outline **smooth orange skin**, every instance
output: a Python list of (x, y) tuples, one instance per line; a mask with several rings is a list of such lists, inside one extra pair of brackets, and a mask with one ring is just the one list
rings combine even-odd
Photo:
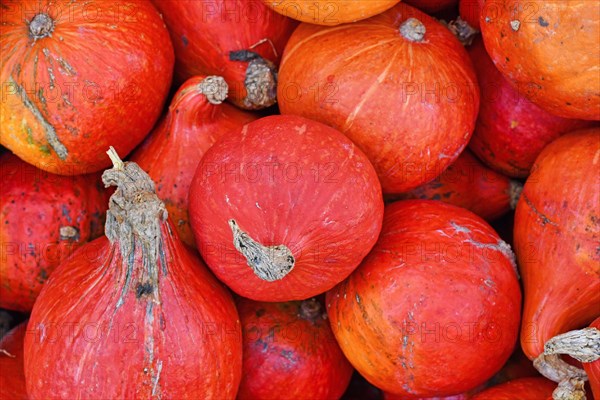
[(488, 168), (472, 155), (471, 151), (465, 150), (452, 165), (445, 170), (442, 174), (432, 181), (409, 192), (398, 196), (401, 199), (419, 199), (438, 200), (467, 209), (489, 221), (495, 220), (510, 211), (511, 207), (510, 179)]
[(596, 1), (582, 0), (534, 0), (525, 2), (518, 0), (487, 0), (483, 6), (480, 23), (485, 46), (496, 66), (515, 87), (531, 101), (552, 114), (563, 117), (593, 120), (600, 120), (600, 75), (597, 68), (600, 57), (600, 48), (598, 40), (600, 36), (600, 3)]
[(318, 400), (337, 399), (341, 397), (349, 383), (354, 370), (343, 354), (337, 343), (326, 318), (319, 314), (312, 322), (299, 316), (301, 302), (274, 303), (256, 302), (241, 298), (236, 302), (243, 330), (243, 371), (237, 400), (278, 399), (282, 400), (305, 399)]
[(439, 12), (453, 7), (457, 4), (458, 0), (404, 0), (406, 4), (408, 4), (425, 12), (429, 14)]
[(544, 147), (563, 134), (574, 130), (592, 127), (597, 122), (582, 120), (562, 118), (551, 114), (528, 100), (516, 90), (495, 66), (487, 53), (481, 38), (477, 37), (467, 50), (475, 68), (481, 90), (481, 104), (474, 133), (468, 147), (484, 162), (492, 168), (510, 177), (521, 178), (527, 177), (536, 158)]
[[(0, 307), (23, 312), (30, 312), (32, 307), (46, 280), (59, 264), (83, 244), (102, 235), (108, 198), (98, 174), (74, 176), (64, 176), (56, 175), (40, 170), (9, 153), (0, 154), (0, 225), (0, 246), (2, 253), (0, 260)], [(65, 227), (74, 228), (77, 232), (77, 237), (62, 237), (60, 229)]]
[(345, 23), (354, 22), (365, 19), (383, 12), (394, 6), (399, 0), (370, 0), (366, 1), (346, 0), (324, 0), (319, 1), (309, 0), (287, 0), (281, 1), (267, 0), (263, 0), (266, 5), (278, 13), (303, 22), (320, 25), (333, 26)]
[(157, 194), (164, 202), (181, 240), (191, 246), (196, 246), (189, 222), (188, 211), (188, 196), (190, 185), (198, 164), (203, 155), (219, 138), (251, 121), (256, 120), (259, 116), (238, 109), (230, 104), (225, 103), (214, 105), (208, 102), (197, 86), (206, 76), (196, 76), (186, 81), (179, 89), (173, 98), (166, 114), (159, 124), (143, 143), (129, 158), (146, 171), (155, 183)]
[[(297, 28), (286, 46), (280, 69), (278, 89), (278, 100), (281, 113), (299, 115), (328, 124), (345, 134), (368, 156), (378, 173), (384, 193), (400, 193), (411, 190), (433, 179), (455, 161), (471, 137), (479, 107), (479, 90), (474, 70), (464, 48), (449, 30), (424, 13), (401, 2), (390, 10), (364, 21), (335, 27), (326, 27), (304, 23)], [(399, 33), (399, 25), (410, 17), (418, 18), (427, 27), (423, 42), (410, 42)]]
[(8, 332), (0, 341), (0, 348), (11, 354), (14, 358), (0, 352), (0, 400), (28, 400), (26, 389), (23, 361), (23, 348), (27, 327), (27, 320)]
[(532, 360), (541, 354), (546, 341), (559, 334), (587, 325), (600, 314), (600, 254), (597, 249), (600, 235), (600, 128), (569, 133), (557, 139), (545, 148), (535, 162), (532, 173), (526, 182), (515, 212), (514, 242), (524, 289), (524, 306), (521, 333), (521, 343), (524, 353)]
[[(583, 367), (588, 376), (590, 386), (595, 399), (600, 399), (600, 360), (597, 360), (591, 363), (583, 363)], [(594, 327), (600, 330), (600, 316), (590, 324), (590, 327)]]
[(471, 212), (442, 202), (423, 200), (407, 200), (386, 205), (383, 228), (378, 242), (363, 263), (343, 282), (327, 293), (327, 309), (333, 331), (345, 355), (357, 370), (370, 382), (386, 392), (411, 398), (448, 396), (466, 392), (482, 384), (499, 370), (511, 354), (518, 336), (520, 316), (521, 295), (516, 273), (511, 260), (512, 254), (495, 247), (503, 242), (487, 223)]
[[(345, 136), (331, 127), (302, 117), (274, 115), (256, 120), (222, 138), (209, 149), (201, 160), (191, 185), (189, 197), (189, 215), (198, 248), (202, 256), (215, 275), (239, 295), (258, 301), (281, 301), (300, 300), (319, 295), (345, 279), (360, 263), (375, 243), (379, 234), (383, 217), (383, 199), (375, 171), (365, 155)], [(262, 279), (256, 275), (244, 256), (234, 248), (232, 230), (227, 222), (233, 218), (240, 228), (256, 241), (265, 246), (285, 245), (291, 251), (295, 261), (293, 269), (281, 279), (270, 282)]]
[(556, 383), (541, 377), (534, 377), (532, 378), (523, 378), (510, 381), (488, 389), (473, 396), (470, 400), (513, 400), (517, 399), (522, 400), (552, 400), (552, 393), (556, 387)]
[(218, 75), (224, 77), (229, 86), (229, 101), (242, 108), (247, 108), (243, 101), (248, 94), (245, 79), (249, 61), (231, 61), (229, 52), (246, 50), (254, 52), (278, 66), (285, 44), (298, 23), (292, 19), (284, 17), (265, 6), (261, 0), (152, 0), (153, 4), (159, 9), (167, 25), (176, 54), (175, 79), (179, 84), (196, 75)]
[(226, 288), (212, 276), (200, 259), (177, 238), (170, 221), (160, 223), (161, 245), (158, 262), (151, 267), (158, 268), (158, 283), (154, 289), (159, 302), (150, 295), (139, 295), (140, 285), (148, 276), (147, 266), (142, 265), (142, 243), (136, 240), (132, 262), (123, 259), (119, 243), (111, 244), (105, 236), (85, 245), (59, 266), (40, 294), (31, 314), (24, 349), (27, 390), (31, 399), (153, 399), (234, 399), (240, 382), (242, 359), (241, 326), (234, 302)]
[[(174, 54), (166, 28), (156, 9), (147, 1), (122, 3), (100, 0), (85, 2), (60, 2), (49, 0), (22, 0), (3, 3), (0, 25), (0, 80), (3, 86), (0, 108), (1, 144), (27, 162), (52, 173), (64, 175), (77, 175), (95, 172), (111, 165), (105, 153), (111, 145), (124, 157), (143, 140), (159, 117), (170, 86), (174, 62)], [(52, 36), (35, 40), (30, 36), (28, 22), (39, 10), (46, 11), (55, 19)], [(47, 138), (52, 129), (66, 150), (66, 155)], [(27, 106), (24, 95), (18, 94), (17, 86), (22, 89), (31, 104)], [(40, 112), (37, 117), (31, 108)]]

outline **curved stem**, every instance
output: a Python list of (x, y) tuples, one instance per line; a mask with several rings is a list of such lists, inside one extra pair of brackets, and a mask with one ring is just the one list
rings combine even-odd
[(233, 241), (235, 248), (247, 259), (247, 265), (251, 267), (256, 275), (261, 279), (270, 282), (282, 279), (294, 268), (295, 262), (294, 256), (288, 247), (284, 245), (270, 246), (264, 246), (253, 239), (245, 232), (240, 229), (236, 221), (232, 219), (228, 221), (233, 234)]

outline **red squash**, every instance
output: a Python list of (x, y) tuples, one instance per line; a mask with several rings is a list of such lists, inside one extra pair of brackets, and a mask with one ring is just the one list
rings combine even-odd
[(453, 164), (434, 180), (407, 193), (398, 196), (399, 199), (419, 199), (440, 200), (446, 203), (453, 204), (467, 209), (489, 221), (497, 219), (515, 207), (522, 188), (522, 183), (510, 179), (486, 167), (466, 149)]
[(514, 242), (524, 286), (524, 306), (521, 333), (521, 343), (524, 353), (532, 360), (543, 353), (545, 343), (558, 334), (585, 326), (598, 316), (600, 300), (600, 254), (597, 249), (600, 235), (600, 129), (590, 129), (567, 134), (555, 140), (541, 152), (525, 185), (515, 213)]
[(235, 398), (241, 376), (242, 350), (239, 317), (230, 294), (207, 270), (199, 259), (178, 238), (167, 216), (165, 206), (156, 196), (153, 181), (134, 163), (122, 163), (112, 148), (110, 153), (115, 166), (103, 174), (104, 184), (118, 187), (111, 199), (107, 216), (106, 235), (84, 246), (58, 267), (36, 301), (28, 325), (29, 333), (25, 340), (25, 375), (30, 399), (86, 398), (91, 399), (128, 398), (199, 399), (203, 398), (230, 399)]
[(417, 398), (410, 396), (409, 397), (396, 395), (387, 393), (384, 393), (383, 400), (466, 400), (470, 398), (470, 396), (466, 394), (453, 395), (451, 396), (437, 397)]
[(176, 59), (176, 78), (180, 83), (195, 75), (218, 75), (224, 77), (230, 89), (230, 100), (240, 107), (247, 109), (258, 109), (270, 106), (276, 102), (277, 67), (286, 42), (297, 24), (295, 20), (283, 16), (271, 10), (260, 0), (205, 0), (201, 1), (163, 0), (152, 0), (165, 19), (175, 49)]
[(28, 400), (23, 365), (23, 344), (27, 329), (27, 322), (23, 322), (5, 335), (0, 342), (0, 400)]
[(529, 0), (525, 3), (521, 0), (487, 0), (482, 10), (480, 25), (486, 48), (496, 66), (509, 81), (527, 98), (548, 112), (561, 117), (594, 120), (600, 120), (600, 76), (598, 72), (600, 25), (600, 2), (587, 0)]
[(173, 49), (166, 29), (156, 9), (148, 1), (118, 2), (98, 0), (75, 2), (44, 0), (18, 0), (3, 2), (0, 25), (0, 80), (3, 86), (0, 108), (1, 143), (25, 161), (56, 174), (72, 175), (96, 172), (111, 164), (102, 152), (111, 144), (122, 154), (127, 154), (143, 140), (159, 117), (171, 83), (174, 60)]
[(468, 23), (471, 27), (477, 30), (480, 30), (480, 18), (482, 10), (484, 6), (484, 0), (459, 0), (459, 12), (461, 19)]
[(314, 400), (339, 399), (348, 385), (354, 369), (344, 356), (331, 331), (325, 310), (316, 299), (305, 300), (301, 302), (273, 303), (262, 303), (240, 298), (237, 304), (243, 329), (243, 372), (237, 399), (310, 399)]
[(417, 8), (427, 13), (431, 14), (439, 12), (456, 6), (459, 0), (404, 0), (405, 3)]
[(377, 171), (385, 193), (399, 193), (411, 190), (435, 178), (456, 159), (466, 145), (473, 131), (479, 104), (479, 92), (474, 71), (463, 47), (450, 31), (431, 17), (402, 3), (384, 13), (358, 23), (332, 27), (301, 24), (291, 37), (286, 47), (279, 75), (278, 98), (282, 114), (295, 114), (323, 122), (343, 132), (368, 156)]
[(486, 51), (483, 42), (480, 38), (476, 38), (468, 50), (476, 70), (482, 94), (481, 105), (474, 133), (468, 147), (490, 167), (508, 176), (522, 178), (528, 176), (535, 159), (545, 146), (561, 135), (570, 131), (591, 126), (594, 122), (563, 118), (550, 114), (528, 100), (511, 85), (494, 65)]
[(59, 263), (67, 257), (83, 244), (102, 235), (105, 216), (107, 199), (98, 174), (75, 176), (59, 176), (40, 170), (9, 153), (0, 155), (0, 211), (1, 221), (0, 246), (2, 250), (0, 261), (0, 307), (25, 312), (30, 311), (44, 283)]
[(327, 293), (327, 309), (333, 331), (346, 356), (357, 370), (374, 385), (389, 393), (409, 397), (435, 397), (455, 395), (473, 389), (482, 384), (501, 368), (511, 354), (518, 335), (521, 295), (512, 252), (487, 223), (471, 212), (442, 202), (419, 200), (408, 200), (390, 204), (386, 208), (382, 230), (379, 240), (370, 254), (350, 277)]
[(181, 240), (194, 247), (194, 239), (190, 228), (187, 208), (189, 187), (198, 163), (204, 154), (217, 140), (228, 132), (258, 118), (253, 114), (242, 111), (231, 105), (222, 102), (226, 98), (228, 88), (223, 78), (214, 76), (207, 77), (196, 76), (185, 82), (175, 95), (165, 117), (153, 132), (129, 159), (145, 170), (156, 184), (158, 196), (165, 204), (170, 217), (174, 224)]
[(338, 131), (320, 123), (296, 116), (269, 116), (251, 123), (223, 138), (207, 151), (200, 163), (190, 189), (189, 205), (190, 219), (198, 247), (204, 259), (219, 279), (240, 295), (259, 301), (284, 301), (305, 299), (323, 293), (348, 276), (368, 253), (379, 235), (383, 213), (382, 195), (375, 171), (364, 154)]
[(383, 12), (398, 3), (401, 0), (370, 0), (366, 1), (346, 0), (263, 0), (265, 4), (277, 12), (288, 17), (301, 21), (315, 24), (332, 26), (362, 20)]
[(553, 391), (555, 387), (554, 383), (544, 378), (524, 378), (518, 379), (495, 386), (477, 394), (470, 399), (475, 400), (513, 400), (517, 399), (522, 400), (551, 400)]

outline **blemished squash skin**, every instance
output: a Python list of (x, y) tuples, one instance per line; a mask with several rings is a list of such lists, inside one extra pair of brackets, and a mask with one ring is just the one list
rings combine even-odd
[(0, 27), (0, 81), (4, 85), (0, 105), (0, 143), (22, 159), (44, 170), (61, 175), (77, 175), (97, 172), (111, 164), (104, 153), (109, 146), (113, 146), (124, 156), (133, 150), (150, 131), (160, 115), (170, 87), (174, 64), (174, 54), (167, 30), (157, 10), (147, 1), (120, 3), (98, 0), (87, 2), (58, 2), (51, 0), (20, 0), (3, 2)]
[(239, 297), (236, 302), (243, 330), (243, 371), (238, 396), (238, 400), (263, 399), (307, 399), (318, 400), (337, 399), (341, 397), (349, 383), (354, 370), (342, 352), (334, 337), (324, 308), (318, 300), (310, 299), (303, 301), (280, 303), (257, 302)]
[(411, 190), (433, 179), (454, 162), (467, 144), (473, 131), (479, 107), (479, 88), (473, 67), (463, 46), (449, 30), (433, 18), (414, 8), (401, 2), (386, 12), (354, 24), (327, 27), (304, 23), (296, 29), (287, 43), (280, 68), (278, 90), (279, 107), (283, 115), (298, 115), (328, 124), (346, 135), (367, 155), (377, 171), (384, 193), (397, 194)]
[(531, 174), (525, 184), (515, 212), (514, 243), (524, 290), (524, 304), (521, 334), (521, 345), (526, 356), (533, 360), (544, 351), (544, 344), (556, 335), (587, 325), (598, 316), (600, 300), (600, 254), (597, 249), (600, 238), (600, 191), (600, 128), (572, 132), (560, 137), (547, 146), (537, 158)]
[(484, 3), (480, 19), (480, 26), (486, 48), (496, 66), (509, 81), (527, 98), (548, 112), (561, 117), (591, 120), (600, 120), (600, 75), (597, 70), (600, 53), (598, 42), (600, 35), (600, 3), (596, 1), (580, 0), (565, 1), (561, 0), (533, 0), (525, 2), (518, 0), (488, 0)]
[(423, 397), (448, 396), (466, 392), (482, 384), (500, 369), (512, 352), (518, 336), (520, 317), (521, 295), (512, 252), (487, 223), (470, 211), (441, 202), (424, 200), (406, 200), (387, 205), (381, 234), (378, 242), (359, 268), (327, 294), (327, 309), (333, 331), (347, 358), (368, 381), (386, 392), (406, 397)]
[(5, 153), (0, 156), (0, 215), (1, 219), (0, 242), (2, 253), (0, 260), (0, 307), (23, 312), (29, 312), (45, 282), (59, 264), (82, 245), (102, 235), (107, 205), (108, 195), (102, 184), (99, 174), (68, 176), (55, 175), (37, 168), (23, 161), (13, 154)]

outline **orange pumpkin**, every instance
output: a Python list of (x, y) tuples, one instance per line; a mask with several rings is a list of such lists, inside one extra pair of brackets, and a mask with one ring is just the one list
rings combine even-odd
[(401, 0), (370, 0), (366, 1), (346, 0), (327, 0), (323, 1), (303, 0), (286, 0), (282, 1), (264, 0), (265, 4), (278, 13), (297, 20), (314, 24), (332, 26), (364, 19), (383, 12), (398, 3)]
[(488, 0), (483, 7), (480, 21), (481, 29), (486, 48), (499, 70), (530, 100), (549, 112), (562, 117), (595, 120), (600, 120), (600, 74), (598, 70), (598, 61), (600, 57), (600, 2), (587, 0), (530, 0), (526, 2), (518, 0)]
[(521, 338), (522, 350), (530, 359), (534, 359), (544, 352), (544, 344), (556, 335), (587, 325), (598, 316), (600, 300), (600, 253), (598, 249), (600, 232), (600, 128), (571, 132), (557, 139), (545, 148), (536, 160), (532, 172), (524, 186), (515, 214), (514, 243), (524, 287), (524, 305)]

